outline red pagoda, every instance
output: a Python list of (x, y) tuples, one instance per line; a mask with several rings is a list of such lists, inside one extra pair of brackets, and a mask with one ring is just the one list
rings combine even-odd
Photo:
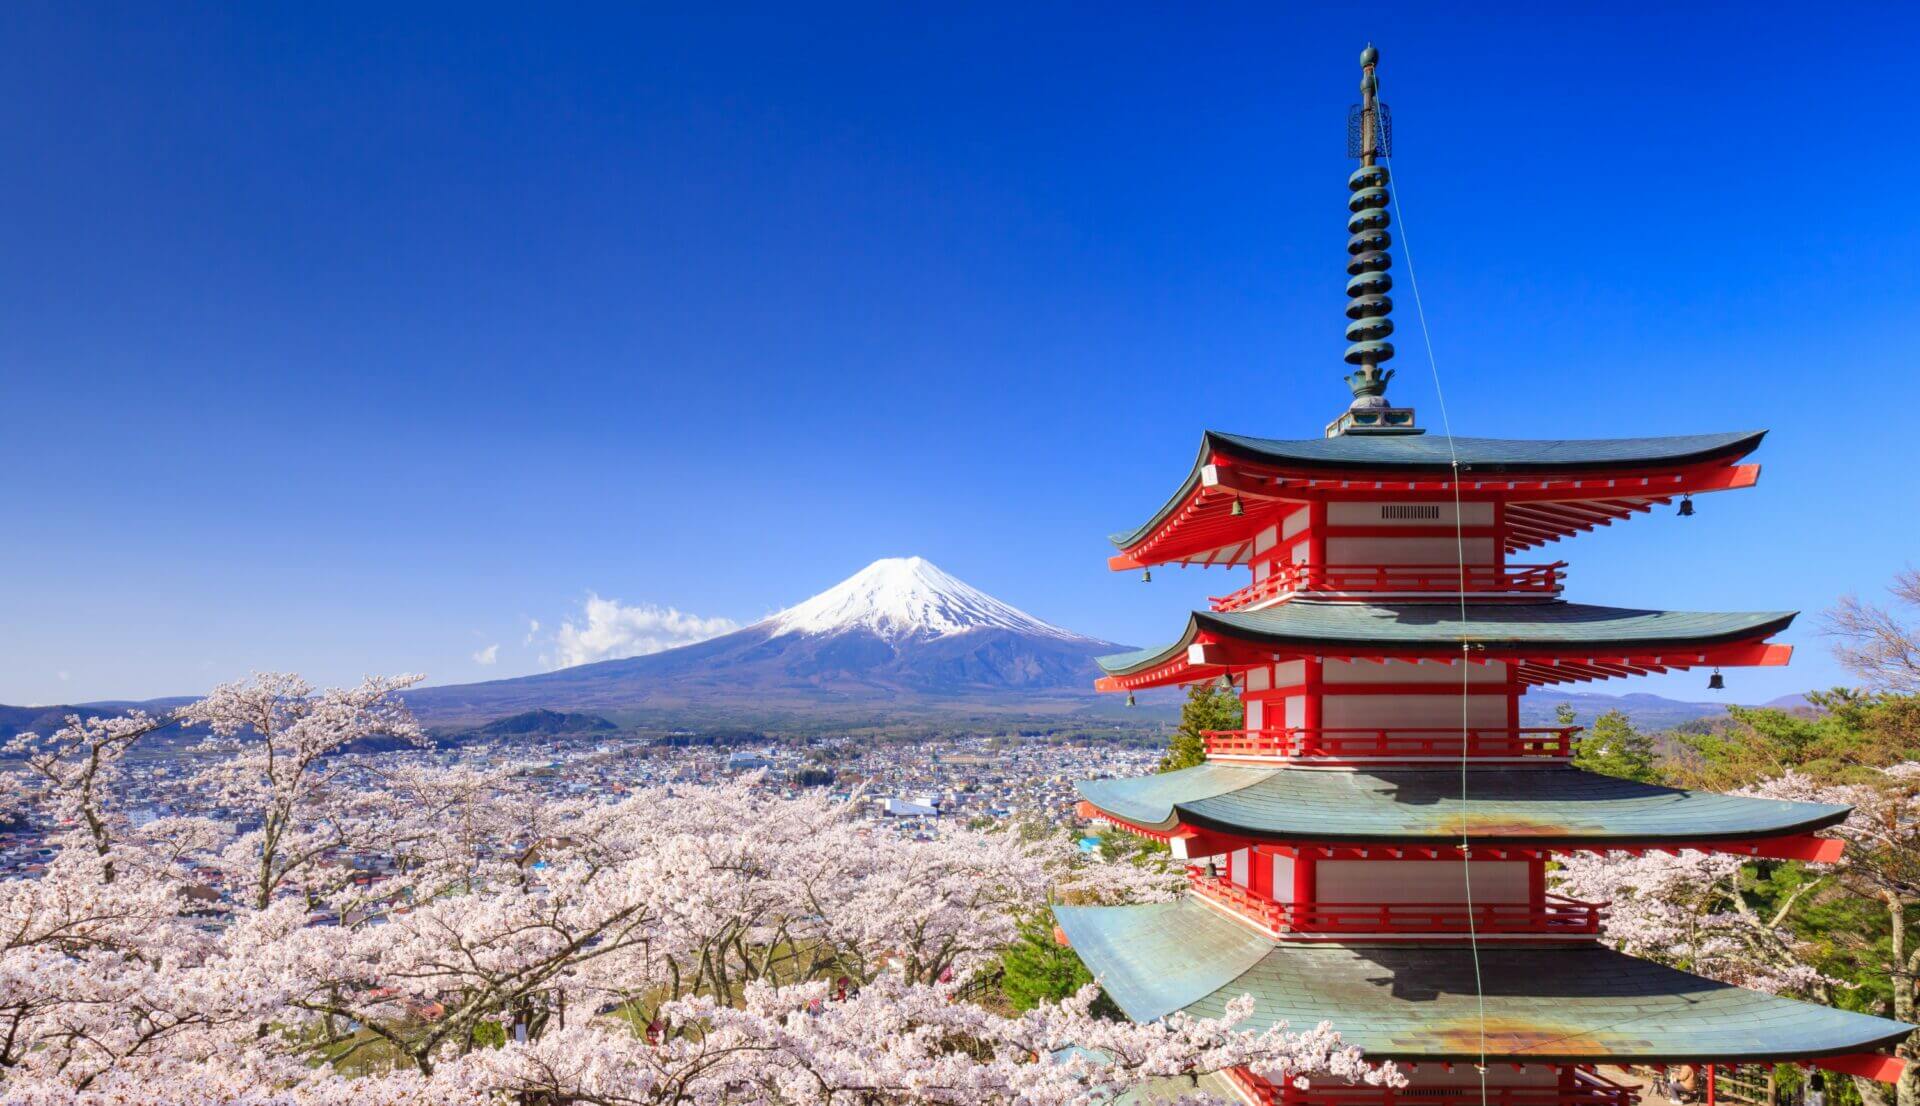
[(1711, 794), (1636, 783), (1572, 768), (1574, 728), (1521, 726), (1520, 698), (1532, 687), (1705, 667), (1786, 664), (1791, 648), (1768, 640), (1792, 622), (1793, 612), (1676, 612), (1581, 605), (1562, 599), (1565, 561), (1523, 557), (1542, 545), (1665, 506), (1691, 514), (1691, 495), (1753, 486), (1760, 432), (1606, 440), (1513, 440), (1425, 436), (1411, 409), (1387, 402), (1392, 329), (1388, 114), (1376, 95), (1376, 51), (1367, 48), (1350, 133), (1347, 351), (1353, 402), (1317, 439), (1281, 440), (1208, 432), (1186, 481), (1144, 525), (1116, 537), (1112, 568), (1148, 572), (1164, 564), (1246, 566), (1251, 581), (1191, 615), (1174, 643), (1102, 659), (1101, 689), (1122, 693), (1209, 680), (1241, 690), (1246, 729), (1208, 734), (1206, 763), (1167, 774), (1079, 784), (1082, 815), (1165, 843), (1187, 864), (1191, 893), (1174, 904), (1057, 910), (1060, 932), (1129, 1017), (1148, 1021), (1178, 1010), (1217, 1016), (1235, 996), (1253, 994), (1258, 1024), (1331, 1022), (1347, 1041), (1408, 1074), (1410, 1088), (1274, 1085), (1242, 1071), (1227, 1082), (1248, 1103), (1381, 1106), (1395, 1099), (1530, 1106), (1631, 1102), (1632, 1090), (1599, 1074), (1599, 1065), (1797, 1062), (1882, 1080), (1897, 1079), (1902, 1063), (1881, 1053), (1915, 1027), (1730, 986), (1618, 953), (1599, 942), (1607, 906), (1549, 894), (1547, 864), (1565, 854), (1700, 849), (1764, 858), (1835, 860), (1842, 844), (1816, 834), (1846, 817), (1847, 808)]

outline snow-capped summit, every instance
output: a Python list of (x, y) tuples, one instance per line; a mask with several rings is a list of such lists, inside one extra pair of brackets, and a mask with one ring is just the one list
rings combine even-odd
[(922, 557), (881, 558), (834, 587), (770, 617), (761, 624), (773, 636), (796, 634), (819, 635), (862, 630), (888, 641), (939, 638), (989, 628), (1068, 641), (1087, 641), (1083, 636), (1043, 622), (955, 578)]

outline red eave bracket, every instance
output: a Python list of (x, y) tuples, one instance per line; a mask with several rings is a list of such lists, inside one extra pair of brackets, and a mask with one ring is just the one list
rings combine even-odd
[(1146, 567), (1132, 556), (1125, 554), (1117, 554), (1109, 557), (1108, 562), (1109, 568), (1113, 571), (1125, 571), (1136, 570)]
[(1722, 666), (1761, 667), (1784, 666), (1790, 663), (1793, 650), (1791, 645), (1761, 641), (1735, 645), (1722, 646), (1705, 651), (1702, 663)]
[(1704, 478), (1692, 484), (1693, 490), (1699, 491), (1734, 490), (1756, 486), (1762, 466), (1756, 463), (1731, 466), (1714, 471)]
[(1886, 1083), (1898, 1083), (1905, 1071), (1907, 1062), (1896, 1056), (1868, 1053), (1855, 1053), (1819, 1058), (1808, 1062), (1811, 1066)]
[(1774, 859), (1786, 859), (1822, 863), (1836, 863), (1841, 859), (1845, 848), (1845, 842), (1838, 839), (1816, 837), (1809, 834), (1757, 842), (1751, 847), (1750, 855)]

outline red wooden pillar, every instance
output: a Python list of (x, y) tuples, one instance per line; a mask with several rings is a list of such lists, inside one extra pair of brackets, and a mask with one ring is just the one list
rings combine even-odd
[(1705, 1106), (1716, 1106), (1716, 1065), (1709, 1063), (1706, 1067), (1705, 1082)]
[(1249, 854), (1248, 890), (1255, 894), (1268, 899), (1273, 898), (1273, 863), (1274, 853), (1269, 845), (1256, 845), (1251, 847)]

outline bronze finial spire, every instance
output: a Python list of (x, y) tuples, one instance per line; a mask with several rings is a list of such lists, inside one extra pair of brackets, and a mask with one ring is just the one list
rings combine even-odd
[(1379, 366), (1394, 356), (1392, 344), (1383, 340), (1392, 333), (1391, 300), (1385, 293), (1391, 288), (1390, 257), (1388, 170), (1376, 160), (1386, 151), (1383, 111), (1377, 97), (1377, 51), (1370, 43), (1360, 56), (1362, 71), (1360, 86), (1362, 98), (1352, 130), (1361, 167), (1350, 176), (1348, 263), (1348, 315), (1346, 362), (1360, 367), (1346, 378), (1355, 398), (1382, 397), (1393, 371)]
[(1378, 100), (1377, 51), (1371, 43), (1360, 53), (1362, 99), (1349, 114), (1349, 156), (1359, 158), (1360, 168), (1349, 177), (1348, 294), (1345, 361), (1357, 368), (1345, 377), (1354, 398), (1349, 410), (1328, 429), (1329, 434), (1359, 431), (1414, 433), (1412, 410), (1391, 407), (1383, 396), (1394, 371), (1381, 366), (1394, 356), (1394, 346), (1385, 339), (1393, 333), (1390, 266), (1391, 257), (1389, 172), (1378, 160), (1391, 154), (1391, 118), (1386, 105)]

